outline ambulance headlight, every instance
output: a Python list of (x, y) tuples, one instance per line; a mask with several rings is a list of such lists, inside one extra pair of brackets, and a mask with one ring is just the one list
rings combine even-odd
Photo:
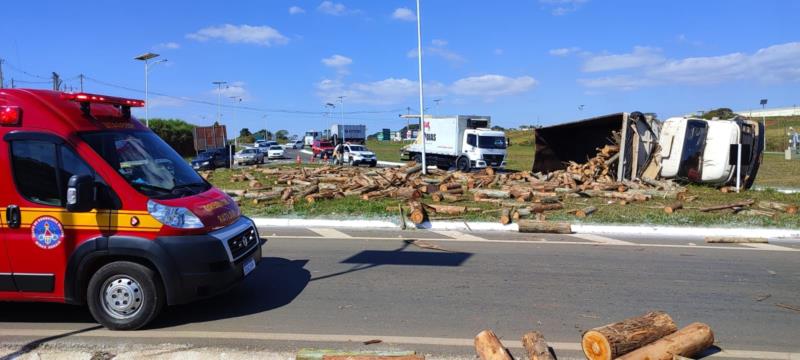
[(168, 206), (155, 202), (152, 200), (148, 200), (147, 206), (149, 214), (163, 224), (172, 227), (186, 229), (192, 229), (203, 228), (204, 226), (202, 222), (197, 216), (187, 209), (182, 207), (174, 207)]

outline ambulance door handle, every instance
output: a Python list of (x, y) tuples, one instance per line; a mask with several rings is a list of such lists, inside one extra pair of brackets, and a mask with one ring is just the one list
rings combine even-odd
[(21, 215), (19, 207), (16, 205), (9, 205), (6, 210), (6, 217), (9, 228), (19, 228), (21, 224)]

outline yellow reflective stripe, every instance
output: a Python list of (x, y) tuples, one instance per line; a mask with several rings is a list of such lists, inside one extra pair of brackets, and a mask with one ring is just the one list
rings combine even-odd
[[(95, 229), (100, 230), (123, 231), (154, 232), (160, 231), (162, 224), (145, 211), (92, 210), (88, 212), (78, 213), (67, 212), (66, 209), (54, 208), (20, 208), (22, 217), (20, 225), (29, 227), (35, 220), (42, 216), (49, 216), (54, 218), (60, 222), (64, 228), (70, 229), (89, 230)], [(131, 220), (135, 215), (138, 219), (138, 226), (132, 226)]]

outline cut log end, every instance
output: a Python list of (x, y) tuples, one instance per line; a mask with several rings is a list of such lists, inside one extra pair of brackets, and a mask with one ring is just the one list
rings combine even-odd
[(583, 335), (582, 346), (584, 353), (587, 359), (596, 360), (612, 360), (612, 352), (611, 345), (605, 336), (598, 331), (590, 330)]

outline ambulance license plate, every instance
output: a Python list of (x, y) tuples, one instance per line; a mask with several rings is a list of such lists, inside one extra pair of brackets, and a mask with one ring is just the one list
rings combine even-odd
[(255, 260), (251, 258), (246, 262), (245, 263), (243, 267), (244, 275), (245, 276), (246, 276), (254, 270), (256, 266)]

